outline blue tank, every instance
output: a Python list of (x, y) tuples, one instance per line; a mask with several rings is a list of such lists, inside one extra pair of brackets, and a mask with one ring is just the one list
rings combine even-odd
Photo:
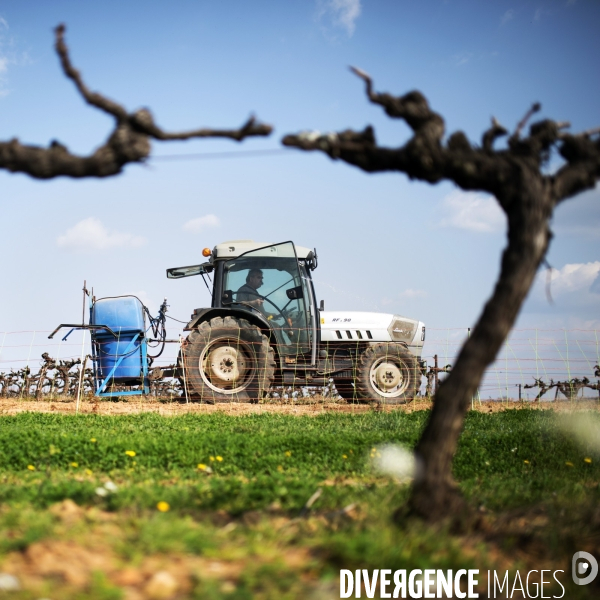
[[(102, 380), (106, 378), (115, 365), (119, 358), (124, 357), (113, 375), (114, 383), (131, 384), (140, 384), (143, 377), (143, 367), (142, 342), (146, 328), (143, 307), (140, 301), (135, 297), (129, 295), (124, 297), (99, 299), (92, 305), (91, 324), (98, 325), (106, 325), (116, 333), (116, 337), (105, 331), (97, 330), (93, 333), (93, 342), (95, 346), (95, 352), (97, 376)], [(132, 347), (127, 349), (135, 334), (139, 334)]]

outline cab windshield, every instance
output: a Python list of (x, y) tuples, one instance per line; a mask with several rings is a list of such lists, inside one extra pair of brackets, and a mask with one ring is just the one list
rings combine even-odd
[(301, 275), (294, 247), (291, 241), (248, 252), (225, 263), (223, 286), (234, 303), (248, 310), (257, 311), (272, 324), (282, 354), (295, 354), (308, 352), (311, 348), (310, 307), (306, 283)]

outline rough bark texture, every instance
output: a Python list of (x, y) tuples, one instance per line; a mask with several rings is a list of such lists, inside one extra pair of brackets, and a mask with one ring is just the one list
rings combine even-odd
[[(493, 362), (516, 319), (549, 246), (551, 235), (549, 224), (554, 208), (563, 200), (593, 187), (600, 176), (600, 129), (574, 135), (563, 133), (570, 124), (546, 120), (531, 124), (526, 138), (520, 135), (531, 116), (540, 110), (540, 104), (534, 104), (508, 139), (508, 148), (496, 151), (493, 147), (494, 141), (508, 132), (495, 119), (483, 136), (480, 148), (471, 144), (462, 132), (455, 132), (444, 142), (444, 122), (441, 116), (431, 110), (425, 97), (418, 90), (399, 97), (374, 92), (370, 76), (352, 67), (353, 72), (365, 81), (367, 94), (372, 103), (381, 105), (390, 117), (404, 119), (413, 131), (413, 136), (400, 148), (384, 148), (377, 146), (373, 130), (370, 126), (361, 132), (347, 131), (336, 133), (305, 132), (283, 137), (283, 145), (306, 150), (318, 150), (369, 172), (400, 171), (412, 178), (432, 183), (447, 179), (465, 190), (483, 191), (494, 195), (508, 219), (508, 243), (503, 253), (501, 271), (493, 293), (461, 351), (450, 373), (436, 393), (430, 419), (415, 450), (419, 466), (410, 501), (411, 509), (424, 518), (434, 521), (459, 514), (465, 506), (452, 475), (452, 462), (466, 413), (486, 368)], [(553, 147), (557, 147), (565, 162), (564, 166), (554, 175), (544, 175), (541, 170)]]
[(67, 176), (75, 178), (90, 177), (105, 177), (118, 174), (127, 163), (142, 162), (149, 156), (151, 148), (150, 139), (163, 140), (185, 140), (193, 138), (222, 137), (240, 141), (249, 136), (265, 136), (271, 134), (272, 126), (259, 123), (252, 117), (240, 128), (231, 130), (209, 129), (198, 129), (185, 132), (173, 133), (165, 132), (155, 124), (152, 115), (148, 109), (141, 109), (129, 114), (124, 107), (96, 92), (90, 91), (83, 81), (80, 74), (71, 63), (67, 47), (64, 41), (65, 25), (60, 25), (55, 29), (56, 41), (55, 46), (63, 71), (67, 77), (73, 81), (77, 89), (87, 103), (115, 118), (115, 126), (107, 141), (89, 156), (78, 156), (70, 153), (66, 147), (57, 141), (53, 141), (48, 148), (21, 144), (16, 138), (6, 142), (0, 142), (0, 168), (13, 172), (21, 172), (40, 179), (47, 179), (59, 176)]

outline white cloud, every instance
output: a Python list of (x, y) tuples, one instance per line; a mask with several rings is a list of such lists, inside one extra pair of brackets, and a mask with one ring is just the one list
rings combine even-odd
[(527, 312), (532, 313), (542, 312), (550, 314), (554, 320), (554, 328), (558, 327), (558, 319), (562, 318), (565, 323), (564, 328), (571, 329), (593, 329), (598, 327), (600, 310), (600, 260), (592, 262), (568, 264), (559, 269), (554, 268), (550, 271), (542, 268), (537, 275), (527, 307)]
[[(552, 269), (550, 277), (551, 292), (553, 297), (557, 297), (565, 294), (590, 292), (596, 294), (600, 294), (600, 261), (594, 261), (596, 262), (568, 264), (560, 269)], [(537, 277), (546, 282), (547, 274), (542, 271)]]
[(501, 25), (504, 25), (514, 18), (515, 14), (515, 10), (513, 9), (508, 9), (503, 15), (501, 18)]
[(360, 0), (318, 0), (318, 21), (327, 16), (331, 21), (332, 25), (346, 30), (348, 36), (352, 36), (356, 27), (356, 21), (360, 15), (362, 9)]
[(145, 238), (128, 233), (113, 231), (109, 231), (98, 218), (91, 217), (81, 221), (57, 238), (57, 246), (71, 250), (87, 252), (94, 251), (102, 251), (120, 247), (139, 247), (146, 243)]
[(218, 217), (213, 214), (209, 214), (202, 217), (192, 219), (186, 222), (182, 227), (183, 230), (192, 233), (199, 233), (205, 229), (218, 227), (220, 225), (220, 221)]
[(478, 232), (490, 232), (503, 230), (506, 225), (506, 219), (496, 200), (492, 197), (472, 192), (466, 192), (455, 190), (442, 199), (441, 205), (442, 219), (438, 222), (439, 226), (455, 228)]

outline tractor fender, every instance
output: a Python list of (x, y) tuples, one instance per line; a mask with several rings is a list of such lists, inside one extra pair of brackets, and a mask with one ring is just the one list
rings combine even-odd
[(184, 328), (184, 331), (190, 331), (196, 328), (200, 323), (211, 320), (216, 317), (224, 317), (229, 316), (241, 318), (260, 328), (270, 339), (274, 339), (274, 334), (273, 329), (269, 321), (261, 315), (253, 311), (235, 308), (221, 307), (219, 308), (207, 308), (195, 309), (191, 319)]

